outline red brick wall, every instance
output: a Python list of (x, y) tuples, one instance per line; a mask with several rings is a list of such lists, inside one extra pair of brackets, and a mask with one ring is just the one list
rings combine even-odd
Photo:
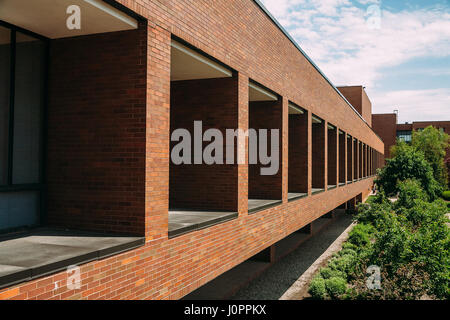
[(290, 192), (296, 192), (307, 193), (308, 191), (308, 137), (308, 121), (307, 114), (301, 115), (289, 115), (289, 172), (289, 180), (288, 180)]
[(375, 132), (380, 136), (384, 143), (384, 153), (386, 156), (386, 158), (390, 158), (390, 150), (391, 146), (395, 145), (396, 141), (397, 116), (396, 114), (395, 114), (372, 114), (372, 127)]
[(141, 25), (139, 30), (62, 39), (51, 41), (48, 117), (48, 152), (47, 156), (48, 212), (48, 224), (53, 225), (99, 231), (128, 233), (144, 235), (145, 225), (145, 178), (145, 117), (146, 103), (145, 98), (146, 73), (146, 27)]
[[(236, 78), (226, 78), (222, 79), (212, 79), (185, 81), (175, 81), (171, 83), (171, 132), (177, 129), (187, 129), (191, 134), (192, 139), (194, 139), (194, 121), (202, 121), (203, 133), (210, 129), (220, 129), (224, 138), (223, 144), (226, 144), (226, 129), (236, 129), (238, 125), (238, 83)], [(229, 211), (238, 211), (238, 176), (237, 165), (204, 164), (188, 165), (190, 164), (176, 165), (171, 160), (169, 177), (170, 189), (170, 208), (180, 208)], [(194, 163), (194, 143), (192, 140), (191, 147), (192, 163)], [(202, 150), (211, 142), (203, 142)], [(225, 163), (226, 150), (223, 150), (223, 159)], [(177, 142), (171, 142), (171, 149)]]
[(353, 106), (368, 124), (370, 126), (372, 126), (372, 105), (368, 96), (363, 87), (364, 86), (345, 86), (343, 87), (338, 87), (338, 89)]
[[(277, 175), (261, 175), (260, 168), (269, 166), (260, 164), (258, 156), (258, 164), (249, 164), (249, 186), (248, 188), (249, 198), (258, 199), (282, 199), (282, 149), (282, 128), (283, 124), (282, 113), (282, 103), (280, 99), (278, 102), (249, 102), (249, 128), (257, 130), (262, 129), (268, 129), (268, 151), (270, 154), (270, 147), (272, 144), (270, 129), (279, 129), (279, 144), (280, 148), (279, 157), (279, 169)], [(258, 135), (258, 155), (259, 153), (259, 133)]]

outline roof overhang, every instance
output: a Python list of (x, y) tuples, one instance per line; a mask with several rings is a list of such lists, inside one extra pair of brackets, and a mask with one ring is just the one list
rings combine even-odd
[(172, 81), (222, 78), (233, 77), (233, 71), (222, 65), (217, 62), (177, 41), (172, 40), (171, 45), (171, 79)]
[(252, 82), (249, 82), (249, 101), (251, 102), (272, 101), (279, 101), (278, 96), (274, 94), (268, 90)]
[(289, 114), (304, 114), (305, 112), (304, 110), (294, 104), (290, 102), (289, 101), (288, 107), (289, 105)]
[(315, 124), (319, 124), (323, 122), (323, 120), (313, 115), (312, 118), (312, 123)]
[[(136, 19), (101, 0), (0, 0), (0, 20), (43, 36), (52, 39), (119, 31), (137, 29), (139, 24)], [(72, 6), (76, 6), (79, 8), (80, 28), (69, 29), (67, 22), (77, 12), (68, 9)]]

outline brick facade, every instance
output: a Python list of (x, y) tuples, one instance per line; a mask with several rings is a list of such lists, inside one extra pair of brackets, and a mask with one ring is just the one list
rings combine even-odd
[[(236, 129), (238, 125), (238, 83), (236, 78), (225, 78), (223, 79), (213, 79), (182, 81), (174, 81), (171, 85), (171, 131), (182, 128), (188, 130), (194, 140), (194, 121), (202, 121), (202, 133), (210, 129), (217, 129), (221, 131), (222, 135), (226, 140), (226, 129)], [(192, 165), (194, 161), (194, 143), (191, 142), (191, 164), (176, 165), (171, 162), (169, 175), (170, 203), (170, 208), (185, 208), (209, 210), (220, 210), (237, 212), (238, 204), (237, 165), (222, 164), (209, 165), (204, 163)], [(207, 146), (211, 142), (203, 142), (201, 152)], [(171, 142), (171, 149), (179, 142)], [(224, 156), (220, 158), (224, 161), (226, 150), (222, 150)]]
[(146, 53), (147, 32), (145, 23), (138, 30), (54, 40), (50, 47), (48, 123), (47, 130), (47, 179), (48, 193), (47, 206), (48, 224), (79, 229), (107, 232), (117, 232), (144, 235), (145, 229), (145, 171)]
[(289, 173), (289, 178), (288, 180), (290, 192), (296, 192), (307, 193), (308, 191), (308, 137), (308, 121), (307, 114), (300, 115), (289, 115)]
[[(55, 110), (49, 119), (57, 119), (57, 112), (65, 113), (70, 131), (86, 139), (87, 145), (69, 139), (60, 145), (49, 136), (49, 163), (53, 162), (54, 172), (64, 165), (76, 169), (78, 158), (89, 169), (96, 166), (101, 170), (78, 172), (93, 178), (85, 182), (72, 176), (73, 184), (84, 183), (110, 188), (106, 183), (111, 176), (120, 176), (117, 181), (128, 200), (118, 203), (117, 208), (128, 208), (120, 216), (128, 231), (145, 232), (146, 244), (140, 248), (81, 266), (82, 289), (70, 290), (66, 285), (67, 274), (62, 272), (0, 290), (0, 299), (178, 299), (344, 203), (366, 198), (373, 184), (373, 177), (311, 196), (313, 181), (312, 166), (318, 152), (322, 158), (320, 184), (327, 183), (327, 147), (326, 122), (331, 123), (379, 152), (383, 153), (383, 143), (268, 17), (255, 2), (248, 0), (233, 1), (219, 0), (207, 6), (201, 1), (145, 1), (119, 0), (122, 4), (149, 21), (144, 33), (136, 32), (147, 40), (146, 48), (129, 43), (134, 36), (121, 38), (119, 34), (100, 35), (98, 48), (111, 46), (111, 50), (95, 50), (97, 41), (84, 43), (78, 53), (86, 58), (80, 60), (74, 55), (70, 61), (74, 64), (86, 64), (86, 70), (92, 70), (90, 81), (75, 69), (68, 75), (104, 85), (98, 96), (87, 102), (81, 100), (71, 107), (78, 111), (78, 115), (65, 110)], [(237, 71), (233, 85), (235, 96), (230, 108), (237, 103), (238, 108), (225, 116), (229, 123), (245, 130), (255, 124), (253, 117), (255, 112), (248, 100), (249, 77), (282, 96), (280, 105), (261, 115), (266, 121), (264, 128), (281, 127), (281, 152), (280, 175), (270, 182), (272, 192), (284, 201), (278, 206), (249, 215), (247, 211), (247, 198), (255, 195), (254, 176), (251, 166), (245, 165), (225, 169), (235, 180), (226, 187), (237, 191), (230, 200), (234, 208), (236, 196), (239, 218), (172, 239), (168, 239), (168, 216), (169, 200), (178, 199), (169, 193), (170, 122), (172, 115), (170, 72), (170, 43), (173, 34)], [(308, 197), (288, 202), (289, 137), (288, 100), (306, 109), (308, 115), (307, 178)], [(88, 199), (111, 200), (112, 196), (95, 189), (92, 198), (82, 190), (74, 195), (64, 195), (68, 201), (57, 200), (56, 176), (53, 193), (49, 200), (55, 201), (62, 214), (79, 211), (75, 204), (82, 195)], [(105, 78), (106, 71), (94, 72), (110, 61), (113, 52), (123, 57), (114, 62), (123, 65), (118, 73)], [(120, 140), (123, 135), (130, 135), (126, 142), (125, 154), (135, 154), (133, 160), (116, 160), (126, 166), (118, 166), (112, 159), (125, 159), (125, 156), (115, 157), (115, 147), (121, 150)], [(56, 95), (66, 95), (74, 84), (67, 81), (57, 85), (59, 91), (53, 98), (65, 104), (70, 102)], [(105, 146), (91, 131), (109, 134), (117, 145)], [(122, 223), (105, 215), (107, 223), (99, 220), (111, 230), (122, 231)], [(314, 129), (311, 120), (312, 113), (325, 120), (319, 129)], [(75, 160), (61, 153), (68, 147), (80, 150)], [(90, 112), (94, 117), (82, 116), (86, 109), (79, 110), (84, 104), (100, 108)], [(320, 136), (322, 150), (316, 150), (313, 136)], [(111, 116), (114, 112), (124, 112), (124, 124), (115, 122), (121, 115)], [(107, 207), (106, 202), (99, 214), (117, 209)], [(59, 223), (73, 223), (65, 218), (53, 219)], [(130, 222), (135, 213), (139, 212), (136, 224)], [(74, 188), (60, 181), (59, 188)], [(64, 128), (55, 125), (54, 131), (64, 132)], [(126, 67), (138, 65), (135, 72)], [(57, 67), (68, 70), (71, 64)], [(226, 92), (226, 85), (222, 84), (221, 93)], [(94, 92), (86, 89), (87, 97)], [(132, 108), (133, 114), (129, 115), (127, 108)], [(135, 57), (132, 62), (124, 56)], [(56, 211), (48, 217), (60, 215)], [(112, 103), (116, 108), (105, 108)], [(62, 41), (79, 41), (74, 38)], [(144, 51), (147, 59), (140, 57)], [(128, 211), (130, 206), (138, 209)], [(266, 123), (271, 118), (275, 123)], [(102, 78), (94, 79), (100, 73)]]

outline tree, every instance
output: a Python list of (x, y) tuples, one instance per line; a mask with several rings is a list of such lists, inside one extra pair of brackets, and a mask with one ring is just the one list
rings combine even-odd
[(434, 178), (433, 174), (433, 170), (430, 164), (426, 160), (423, 152), (402, 141), (398, 141), (396, 146), (393, 149), (393, 157), (386, 160), (386, 166), (378, 170), (378, 177), (375, 182), (388, 196), (396, 195), (399, 191), (399, 187), (398, 182), (410, 179), (414, 179), (420, 182), (421, 185), (429, 197), (431, 201), (437, 198), (442, 192), (442, 188)]
[(448, 183), (448, 177), (447, 168), (445, 162), (446, 149), (449, 147), (450, 140), (450, 136), (444, 132), (433, 127), (434, 126), (430, 126), (421, 131), (414, 131), (412, 138), (412, 146), (418, 150), (423, 152), (426, 160), (429, 162), (433, 170), (433, 175), (436, 181), (444, 188), (446, 188)]

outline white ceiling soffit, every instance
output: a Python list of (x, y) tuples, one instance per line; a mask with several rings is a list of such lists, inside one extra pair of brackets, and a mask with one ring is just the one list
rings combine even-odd
[(263, 88), (253, 83), (249, 82), (249, 101), (251, 102), (266, 101), (278, 101), (278, 97), (274, 94)]
[(305, 113), (302, 109), (291, 103), (289, 103), (289, 114), (303, 114)]
[(333, 126), (334, 125), (329, 124), (327, 125), (329, 130), (334, 130), (337, 128)]
[(232, 71), (216, 62), (199, 53), (176, 41), (172, 41), (171, 46), (172, 50), (171, 55), (171, 81), (188, 80), (208, 79), (217, 78), (223, 78), (232, 77)]
[(322, 123), (322, 120), (321, 119), (314, 116), (312, 116), (312, 122), (313, 124), (317, 124)]
[[(0, 0), (0, 19), (22, 28), (52, 39), (126, 30), (137, 29), (138, 25), (137, 20), (117, 9), (100, 0)], [(67, 26), (67, 20), (73, 15), (74, 11), (67, 13), (68, 7), (76, 4), (80, 9), (80, 29), (76, 29), (70, 30)]]

